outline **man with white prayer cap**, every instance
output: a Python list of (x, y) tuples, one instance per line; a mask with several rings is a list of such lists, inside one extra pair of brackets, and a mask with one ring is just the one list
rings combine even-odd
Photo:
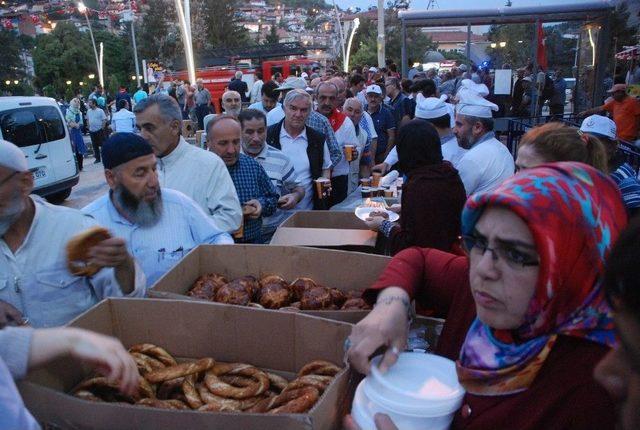
[[(460, 147), (452, 129), (454, 110), (452, 105), (445, 102), (446, 96), (440, 98), (430, 97), (426, 98), (418, 93), (415, 114), (415, 118), (425, 119), (435, 127), (440, 137), (443, 160), (451, 162), (456, 169), (466, 150)], [(398, 161), (397, 149), (394, 147), (384, 161), (384, 168), (385, 172)]]
[(29, 169), (23, 152), (16, 145), (0, 139), (0, 326), (9, 323), (18, 324), (27, 320), (32, 327), (62, 326), (106, 297), (115, 296), (144, 297), (146, 278), (127, 250), (125, 241), (118, 238), (108, 238), (89, 249), (90, 263), (101, 269), (93, 276), (77, 276), (69, 272), (67, 266), (65, 246), (70, 238), (98, 224), (94, 219), (75, 209), (51, 205), (41, 198), (30, 194), (33, 189), (33, 176)]
[(460, 146), (468, 150), (457, 165), (463, 183), (468, 196), (477, 192), (486, 192), (494, 189), (507, 178), (514, 174), (515, 167), (513, 158), (506, 146), (496, 139), (493, 130), (494, 125), (492, 112), (498, 110), (498, 106), (485, 99), (476, 93), (469, 91), (463, 93), (456, 108), (455, 126), (453, 131), (458, 140)]

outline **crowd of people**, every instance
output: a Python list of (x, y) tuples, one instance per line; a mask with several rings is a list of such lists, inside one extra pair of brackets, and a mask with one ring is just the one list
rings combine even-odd
[[(488, 75), (483, 69), (459, 67), (443, 76), (414, 69), (402, 80), (393, 61), (384, 68), (356, 68), (349, 74), (315, 68), (285, 79), (277, 75), (249, 89), (238, 72), (222, 96), (222, 112), (212, 112), (211, 94), (202, 83), (174, 82), (149, 94), (141, 89), (131, 97), (123, 87), (113, 101), (117, 109), (111, 113), (99, 87), (88, 97), (85, 115), (77, 98), (72, 100), (65, 114), (80, 166), (86, 149), (82, 137), (85, 118), (97, 163), (102, 163), (109, 191), (81, 210), (54, 206), (31, 194), (34, 181), (18, 142), (0, 141), (0, 322), (0, 377), (0, 428), (38, 428), (19, 398), (12, 379), (54, 357), (69, 354), (95, 365), (124, 391), (132, 391), (136, 376), (135, 366), (118, 341), (81, 330), (57, 328), (108, 296), (143, 297), (148, 287), (199, 244), (268, 243), (281, 222), (295, 210), (327, 210), (360, 193), (361, 180), (395, 171), (404, 179), (396, 224), (380, 213), (367, 218), (366, 225), (386, 238), (392, 261), (363, 297), (376, 307), (352, 330), (348, 359), (356, 370), (368, 374), (371, 354), (384, 346), (383, 368), (392, 365), (405, 345), (412, 300), (421, 313), (447, 318), (435, 352), (456, 361), (457, 374), (467, 393), (452, 428), (585, 429), (615, 427), (616, 415), (625, 430), (640, 427), (640, 289), (637, 266), (640, 225), (634, 218), (640, 207), (640, 184), (637, 173), (620, 152), (618, 140), (635, 141), (640, 121), (638, 102), (619, 85), (612, 87), (612, 100), (586, 113), (580, 129), (555, 120), (527, 131), (513, 156), (494, 131), (494, 117), (500, 106), (492, 102)], [(112, 236), (91, 248), (91, 263), (101, 268), (96, 275), (84, 277), (68, 273), (63, 246), (70, 237), (96, 224), (107, 228)], [(191, 144), (182, 134), (183, 120), (195, 115), (203, 140)], [(524, 91), (516, 110), (526, 105), (528, 73), (517, 71)], [(396, 428), (387, 416), (375, 418), (380, 429)], [(329, 195), (316, 191), (318, 179), (331, 183)], [(345, 428), (358, 428), (351, 418), (345, 417)], [(551, 107), (562, 102), (551, 98)]]

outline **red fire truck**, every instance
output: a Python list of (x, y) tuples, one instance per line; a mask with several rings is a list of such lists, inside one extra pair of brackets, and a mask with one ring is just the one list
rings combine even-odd
[[(203, 80), (204, 85), (211, 93), (214, 106), (217, 113), (221, 113), (221, 99), (223, 94), (226, 90), (229, 83), (234, 76), (235, 72), (239, 70), (243, 72), (243, 79), (247, 84), (250, 90), (255, 80), (255, 73), (261, 71), (265, 81), (271, 78), (275, 73), (280, 72), (285, 80), (289, 76), (299, 76), (305, 70), (310, 70), (319, 64), (315, 61), (304, 57), (286, 60), (272, 60), (264, 61), (258, 65), (249, 66), (245, 63), (238, 63), (234, 65), (207, 67), (196, 69), (196, 78)], [(177, 78), (183, 80), (188, 80), (188, 72), (185, 70), (172, 74), (172, 78)]]

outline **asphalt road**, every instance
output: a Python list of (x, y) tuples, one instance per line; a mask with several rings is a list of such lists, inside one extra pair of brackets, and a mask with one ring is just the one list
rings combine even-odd
[(83, 170), (80, 174), (79, 182), (72, 190), (70, 197), (62, 205), (80, 209), (106, 193), (108, 189), (106, 182), (102, 163), (94, 164), (95, 159), (91, 156), (87, 156), (84, 160)]

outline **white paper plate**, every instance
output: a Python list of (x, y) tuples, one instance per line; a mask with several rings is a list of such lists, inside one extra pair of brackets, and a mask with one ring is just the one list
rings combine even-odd
[(397, 213), (386, 210), (385, 209), (366, 206), (360, 206), (355, 209), (355, 215), (360, 219), (364, 221), (369, 217), (370, 212), (375, 211), (381, 212), (385, 212), (389, 215), (388, 221), (394, 222), (398, 220), (399, 216)]

